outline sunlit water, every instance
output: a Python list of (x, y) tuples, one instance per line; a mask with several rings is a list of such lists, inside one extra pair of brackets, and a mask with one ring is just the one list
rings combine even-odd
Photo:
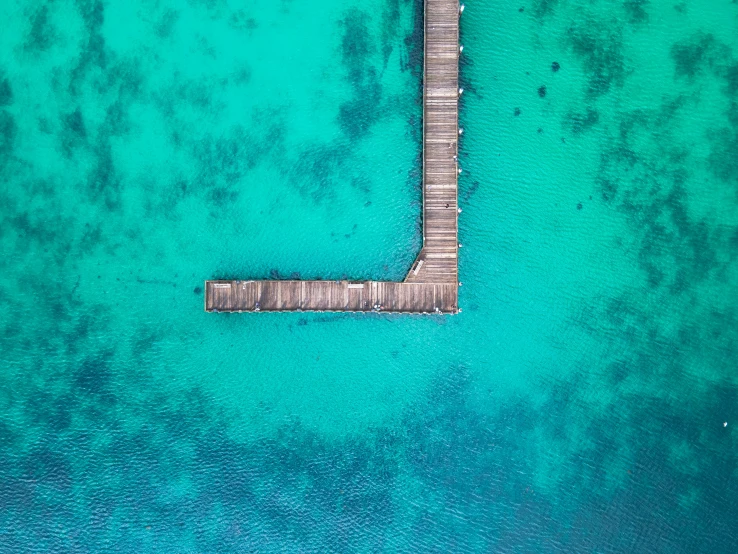
[(0, 4), (0, 163), (1, 195), (0, 552), (419, 552), (738, 552), (738, 372), (738, 4), (728, 1), (474, 0), (462, 16), (461, 203), (460, 315), (451, 317), (303, 314), (204, 314), (202, 282), (208, 278), (402, 278), (420, 248), (422, 4), (413, 0), (143, 1), (6, 0)]

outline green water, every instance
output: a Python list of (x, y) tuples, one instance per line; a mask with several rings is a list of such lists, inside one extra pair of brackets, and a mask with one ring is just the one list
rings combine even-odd
[(339, 314), (204, 314), (202, 287), (207, 278), (402, 278), (420, 249), (422, 4), (411, 0), (325, 0), (144, 2), (7, 0), (0, 5), (0, 246), (0, 361), (0, 552), (472, 552), (737, 552), (738, 298), (738, 4), (729, 1), (545, 0), (512, 4), (487, 0), (468, 2), (462, 20), (461, 180), (460, 314), (452, 317)]

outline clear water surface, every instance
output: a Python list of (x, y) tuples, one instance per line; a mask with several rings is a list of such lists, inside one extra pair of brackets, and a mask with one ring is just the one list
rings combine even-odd
[(206, 278), (402, 278), (419, 249), (422, 4), (416, 0), (191, 0), (187, 1), (9, 0), (0, 3), (0, 299), (0, 552), (738, 552), (738, 373), (738, 4), (727, 0), (544, 0), (468, 2), (463, 16), (461, 233), (461, 314), (455, 317), (330, 314), (204, 314), (202, 286)]

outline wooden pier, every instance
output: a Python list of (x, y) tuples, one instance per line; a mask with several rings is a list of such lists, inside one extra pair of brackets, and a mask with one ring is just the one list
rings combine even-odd
[(211, 312), (306, 311), (334, 312), (458, 313), (458, 205), (457, 201), (458, 153), (458, 109), (459, 5), (458, 0), (425, 0), (424, 25), (423, 156), (423, 247), (403, 282), (365, 281), (231, 280), (205, 281), (205, 310)]

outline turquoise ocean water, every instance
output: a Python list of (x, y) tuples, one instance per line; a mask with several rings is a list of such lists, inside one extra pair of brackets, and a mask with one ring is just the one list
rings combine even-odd
[(469, 0), (462, 19), (461, 204), (461, 313), (455, 317), (330, 314), (204, 314), (202, 288), (206, 278), (402, 278), (420, 248), (422, 4), (416, 0), (156, 0), (5, 0), (0, 5), (0, 300), (0, 552), (737, 552), (738, 541), (738, 3), (728, 0), (578, 0)]

